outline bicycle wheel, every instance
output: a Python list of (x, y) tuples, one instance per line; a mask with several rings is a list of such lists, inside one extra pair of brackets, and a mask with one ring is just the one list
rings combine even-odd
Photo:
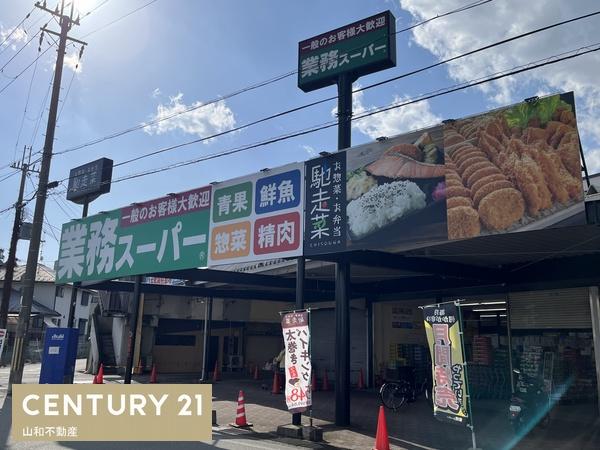
[(390, 409), (395, 410), (399, 409), (408, 399), (410, 390), (410, 384), (404, 380), (399, 382), (391, 382), (383, 385), (380, 390), (380, 397), (384, 406)]

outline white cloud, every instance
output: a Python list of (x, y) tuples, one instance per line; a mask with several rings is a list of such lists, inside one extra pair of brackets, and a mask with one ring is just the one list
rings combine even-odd
[(154, 89), (152, 93), (152, 97), (155, 98), (159, 97), (162, 94), (160, 89), (158, 87)]
[[(437, 124), (442, 120), (432, 112), (428, 100), (416, 103), (394, 109), (353, 121), (353, 128), (368, 136), (373, 139), (384, 136), (389, 137), (406, 132)], [(353, 94), (353, 114), (355, 118), (371, 108), (363, 104), (364, 91)], [(405, 102), (407, 98), (395, 95), (392, 104), (399, 104)], [(336, 117), (337, 107), (332, 110), (332, 115)]]
[[(170, 119), (165, 120), (145, 128), (146, 133), (159, 135), (172, 131), (179, 130), (185, 133), (203, 137), (222, 132), (233, 128), (236, 123), (233, 111), (227, 105), (225, 101), (221, 101), (203, 106), (202, 102), (197, 101), (188, 106), (183, 101), (183, 94), (181, 93), (169, 98), (169, 102), (158, 105), (156, 113), (151, 120), (162, 119), (177, 113), (182, 113)], [(192, 111), (184, 113), (183, 112), (191, 107), (198, 107)]]
[(314, 157), (318, 155), (318, 153), (316, 149), (309, 145), (301, 145), (301, 147), (310, 157)]
[(586, 163), (588, 171), (591, 174), (600, 172), (600, 147), (595, 149), (589, 150), (586, 154)]
[(80, 73), (82, 70), (82, 65), (80, 61), (79, 62), (79, 57), (77, 52), (65, 55), (64, 60), (64, 66), (77, 73)]
[[(436, 20), (413, 30), (412, 39), (414, 43), (430, 52), (439, 59), (445, 59), (500, 40), (596, 10), (598, 5), (598, 0), (579, 0), (575, 2), (566, 2), (562, 0), (550, 0), (525, 3), (521, 0), (505, 0), (493, 2), (456, 14)], [(600, 144), (600, 126), (597, 121), (600, 111), (600, 86), (597, 81), (597, 75), (600, 71), (600, 54), (593, 53), (478, 87), (492, 105), (512, 103), (539, 92), (575, 91), (578, 117), (584, 148), (597, 148)], [(450, 77), (459, 82), (467, 81), (598, 42), (597, 30), (600, 25), (599, 17), (592, 17), (518, 40), (459, 60), (445, 66)], [(416, 22), (456, 8), (464, 4), (463, 0), (399, 0), (400, 6), (411, 13)]]
[[(24, 28), (20, 27), (15, 30), (15, 27), (5, 28), (0, 24), (0, 42), (4, 42), (2, 46), (2, 48), (10, 45), (13, 50), (16, 50), (17, 46), (15, 45), (21, 42), (26, 42), (28, 38)], [(10, 38), (5, 42), (4, 41), (10, 34)]]

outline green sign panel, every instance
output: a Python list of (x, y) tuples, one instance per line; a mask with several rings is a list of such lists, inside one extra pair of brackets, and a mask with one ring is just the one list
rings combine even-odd
[(212, 214), (214, 222), (221, 222), (240, 218), (247, 217), (252, 213), (253, 203), (253, 187), (251, 181), (238, 184), (220, 189), (215, 189), (215, 200), (212, 206), (213, 213)]
[(298, 87), (307, 92), (336, 83), (338, 75), (342, 73), (351, 73), (357, 77), (395, 66), (396, 62), (395, 33), (395, 19), (390, 10), (305, 40), (299, 43), (298, 78)]
[(205, 267), (207, 263), (211, 192), (212, 187), (208, 186), (130, 206), (63, 224), (57, 269), (57, 283), (118, 278), (127, 276), (196, 267)]

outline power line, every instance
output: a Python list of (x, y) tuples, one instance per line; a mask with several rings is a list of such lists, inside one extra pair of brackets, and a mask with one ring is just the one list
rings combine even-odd
[[(600, 11), (594, 12), (556, 23), (508, 38), (470, 51), (406, 73), (354, 90), (353, 94), (377, 87), (404, 78), (412, 76), (486, 50), (535, 34), (570, 23), (598, 15)], [(176, 145), (154, 152), (150, 152), (117, 165), (122, 165), (178, 148), (192, 144), (202, 142), (245, 129), (255, 125), (337, 99), (337, 96), (332, 96), (268, 116), (222, 132), (187, 142), (181, 145)], [(145, 124), (141, 124), (137, 126), (60, 151), (54, 154), (59, 155), (75, 151), (109, 140), (185, 113), (220, 100), (212, 100), (211, 102), (172, 114), (166, 117), (154, 120)], [(233, 92), (230, 97), (238, 94)]]
[(17, 29), (19, 29), (24, 22), (29, 18), (35, 9), (35, 6), (21, 21), (18, 25), (16, 25), (0, 44), (0, 47), (6, 43), (14, 33)]
[(159, 0), (151, 0), (151, 1), (137, 8), (122, 16), (121, 16), (114, 20), (88, 33), (83, 36), (82, 39), (84, 39), (114, 24), (147, 7), (158, 1)]
[(37, 71), (38, 62), (36, 59), (35, 63), (28, 89), (25, 105), (16, 141), (13, 159), (16, 159), (16, 154), (19, 143), (21, 136), (26, 115), (29, 104), (33, 82)]
[(92, 14), (97, 10), (106, 4), (109, 0), (105, 0), (99, 4), (95, 7), (82, 15), (80, 20), (81, 20), (87, 17)]
[[(38, 30), (18, 51), (1, 67), (0, 68), (0, 72), (3, 72), (7, 65), (11, 63), (24, 49), (28, 47), (28, 46), (38, 34), (40, 34), (41, 30)], [(16, 78), (14, 77), (8, 77), (11, 78)]]
[[(295, 69), (269, 79), (246, 87), (200, 104), (193, 105), (182, 110), (174, 113), (115, 132), (103, 137), (95, 139), (86, 143), (54, 153), (57, 155), (73, 151), (100, 143), (136, 131), (149, 127), (156, 124), (190, 112), (234, 97), (274, 83), (281, 80), (285, 79), (298, 73), (297, 69)], [(396, 31), (396, 34), (402, 33), (423, 25), (437, 19), (468, 10), (469, 9), (489, 3), (494, 0), (481, 0), (433, 17), (401, 30)], [(332, 97), (319, 102), (322, 103), (337, 98)], [(306, 107), (313, 106), (320, 103), (314, 103)], [(428, 70), (429, 67), (422, 70)]]
[(42, 57), (52, 46), (48, 46), (44, 51), (38, 54), (34, 61), (33, 61), (27, 66), (0, 90), (0, 94), (3, 92), (13, 83), (24, 73)]
[[(554, 64), (600, 50), (600, 42), (573, 50), (515, 67), (501, 72), (497, 72), (489, 76), (454, 85), (444, 89), (440, 89), (408, 100), (401, 103), (395, 103), (387, 106), (376, 108), (351, 118), (352, 121), (356, 121), (391, 110), (463, 90), (511, 76)], [(197, 158), (134, 174), (126, 175), (111, 182), (115, 183), (177, 168), (259, 147), (326, 129), (337, 125), (337, 119), (308, 128), (269, 139), (264, 141), (235, 148)], [(60, 181), (63, 182), (69, 179), (68, 177)]]

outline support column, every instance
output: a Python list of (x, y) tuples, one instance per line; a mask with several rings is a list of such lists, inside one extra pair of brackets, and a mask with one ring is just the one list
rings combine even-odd
[(133, 295), (133, 303), (130, 326), (130, 340), (125, 375), (124, 380), (124, 384), (131, 384), (133, 364), (134, 351), (136, 340), (136, 334), (140, 303), (141, 285), (142, 276), (140, 275), (135, 276), (135, 281)]
[(349, 292), (350, 264), (346, 263), (338, 263), (336, 266), (335, 289), (335, 308), (336, 324), (335, 347), (335, 424), (338, 426), (348, 426), (350, 423), (350, 315)]
[(374, 387), (374, 375), (373, 371), (374, 353), (374, 345), (373, 322), (373, 298), (366, 298), (367, 342), (367, 354), (366, 377), (366, 381), (367, 387), (372, 388)]
[[(305, 260), (303, 256), (299, 256), (297, 259), (296, 284), (296, 290), (295, 309), (300, 310), (304, 308), (304, 297), (305, 275)], [(292, 425), (301, 426), (301, 413), (292, 413)]]
[(212, 315), (212, 306), (213, 298), (209, 296), (206, 300), (204, 327), (203, 359), (202, 365), (202, 369), (201, 382), (205, 382), (208, 380), (209, 376), (208, 364), (210, 363), (210, 339), (211, 335)]
[[(593, 336), (593, 342), (596, 372), (596, 379), (600, 380), (600, 305), (599, 286), (594, 286), (589, 288), (591, 317)], [(598, 395), (598, 402), (599, 414), (600, 412), (600, 381), (597, 381)]]

